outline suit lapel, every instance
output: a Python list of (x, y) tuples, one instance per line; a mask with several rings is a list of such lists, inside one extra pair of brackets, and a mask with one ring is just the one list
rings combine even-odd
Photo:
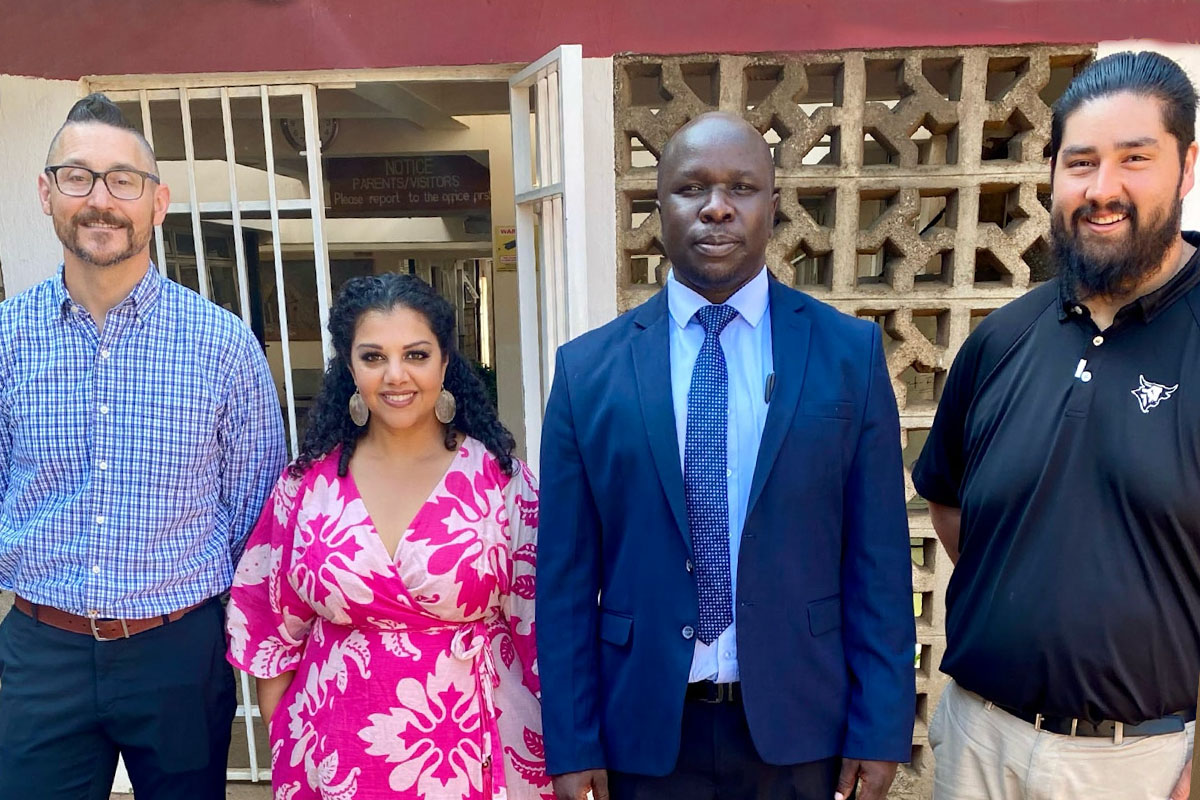
[(807, 365), (811, 324), (807, 315), (803, 313), (803, 294), (785, 289), (782, 284), (772, 280), (769, 286), (773, 368), (775, 375), (775, 386), (769, 405), (748, 501), (747, 516), (753, 511), (780, 450), (798, 406)]
[(667, 310), (666, 293), (664, 289), (635, 312), (635, 322), (642, 330), (635, 334), (632, 345), (635, 376), (648, 439), (660, 480), (679, 530), (690, 553), (691, 547), (678, 445), (671, 379), (669, 331), (670, 317)]

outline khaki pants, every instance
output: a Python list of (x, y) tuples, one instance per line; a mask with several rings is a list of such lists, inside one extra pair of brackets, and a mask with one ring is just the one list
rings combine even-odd
[(981, 698), (951, 683), (946, 688), (930, 726), (929, 739), (935, 759), (934, 800), (1167, 800), (1192, 751), (1195, 723), (1189, 723), (1184, 733), (1126, 738), (1118, 745), (1110, 738), (1072, 737), (1035, 730), (1033, 726), (995, 707), (987, 707)]

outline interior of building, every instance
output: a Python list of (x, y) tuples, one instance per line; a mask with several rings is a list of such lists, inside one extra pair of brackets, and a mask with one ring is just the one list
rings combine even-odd
[[(495, 301), (495, 273), (516, 269), (508, 83), (501, 80), (426, 82), (350, 82), (308, 88), (241, 86), (189, 89), (185, 100), (177, 90), (138, 90), (117, 95), (128, 118), (148, 135), (157, 153), (161, 175), (173, 194), (170, 211), (153, 248), (166, 274), (245, 318), (264, 344), (284, 407), (296, 409), (289, 422), (302, 437), (305, 410), (319, 389), (323, 365), (321, 296), (335, 297), (343, 282), (354, 276), (390, 271), (414, 273), (431, 283), (457, 310), (458, 347), (495, 391), (497, 364), (497, 317), (516, 313)], [(321, 238), (327, 246), (329, 286), (320, 281)], [(315, 130), (320, 142), (320, 159), (311, 159), (306, 133)], [(500, 320), (500, 337), (514, 335), (516, 325)], [(238, 268), (238, 249), (244, 253), (245, 275)]]

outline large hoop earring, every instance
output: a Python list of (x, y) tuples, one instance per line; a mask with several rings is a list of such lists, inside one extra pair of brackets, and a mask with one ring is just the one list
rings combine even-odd
[(443, 387), (438, 396), (435, 402), (435, 415), (438, 421), (445, 425), (449, 425), (454, 421), (457, 411), (456, 400), (453, 394)]
[(349, 416), (354, 424), (359, 427), (363, 427), (367, 424), (369, 417), (369, 410), (363, 398), (357, 388), (349, 400), (348, 405)]

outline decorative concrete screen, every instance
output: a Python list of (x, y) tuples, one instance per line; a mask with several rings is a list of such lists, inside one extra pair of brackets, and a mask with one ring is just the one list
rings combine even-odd
[(767, 256), (773, 275), (848, 313), (877, 321), (883, 329), (889, 368), (900, 409), (909, 503), (918, 648), (915, 661), (918, 694), (911, 766), (901, 769), (891, 796), (924, 799), (931, 795), (932, 764), (926, 731), (945, 679), (937, 670), (944, 650), (944, 597), (951, 567), (931, 528), (925, 503), (914, 493), (908, 471), (924, 443), (947, 372), (960, 345), (981, 318), (1048, 276), (1047, 260), (1050, 106), (1093, 55), (1089, 47), (1030, 46), (995, 48), (921, 49), (760, 55), (622, 56), (615, 58), (616, 157), (619, 261), (618, 296), (621, 311), (635, 306), (659, 288), (669, 267), (659, 245), (660, 221), (654, 207), (656, 158), (668, 137), (692, 117), (714, 108), (744, 115), (772, 144), (781, 199), (779, 217)]

